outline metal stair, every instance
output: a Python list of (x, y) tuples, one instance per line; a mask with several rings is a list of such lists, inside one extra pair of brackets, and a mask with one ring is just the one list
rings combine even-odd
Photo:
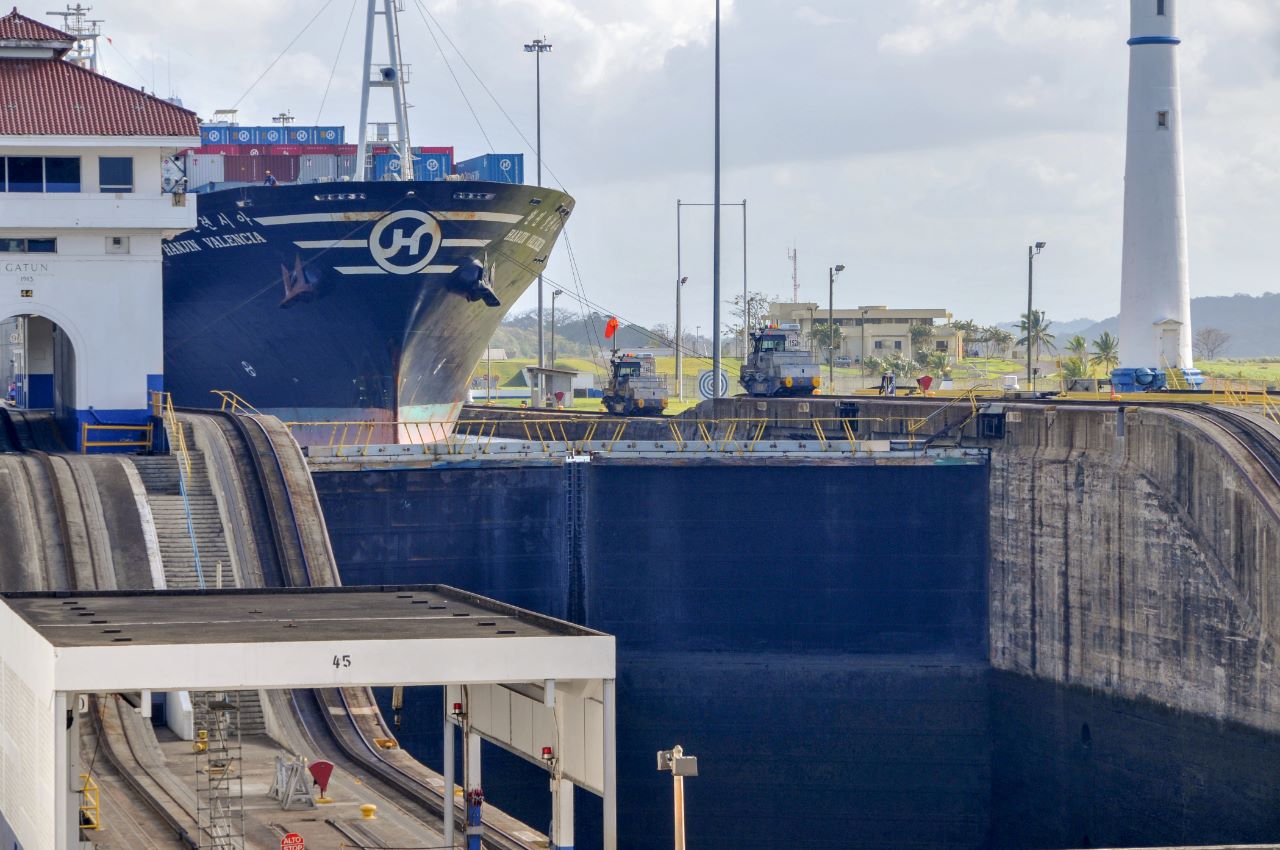
[[(257, 690), (229, 692), (236, 698), (229, 700), (238, 705), (238, 711), (230, 717), (228, 730), (241, 736), (248, 735), (266, 735), (266, 727), (261, 695)], [(211, 692), (192, 692), (192, 704), (198, 704), (204, 701), (215, 699), (218, 695)]]
[[(200, 585), (196, 570), (191, 535), (188, 530), (186, 511), (180, 489), (178, 458), (172, 455), (134, 456), (133, 461), (144, 484), (154, 521), (167, 587), (171, 589), (198, 589)], [(225, 532), (202, 451), (190, 451), (191, 473), (187, 483), (187, 495), (206, 588), (218, 587), (218, 563), (222, 565), (222, 587), (236, 586)], [(184, 431), (191, 426), (183, 423)], [(192, 444), (188, 431), (188, 445)]]

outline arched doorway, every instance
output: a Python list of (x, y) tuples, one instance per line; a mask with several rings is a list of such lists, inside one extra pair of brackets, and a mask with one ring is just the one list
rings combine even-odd
[(69, 336), (52, 320), (35, 314), (9, 316), (0, 323), (0, 377), (5, 388), (5, 402), (11, 406), (31, 410), (51, 410), (57, 419), (74, 418), (76, 409), (76, 373), (75, 350)]

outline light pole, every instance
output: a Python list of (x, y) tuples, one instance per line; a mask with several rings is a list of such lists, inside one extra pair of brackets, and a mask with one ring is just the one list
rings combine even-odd
[(1046, 246), (1046, 242), (1037, 242), (1028, 248), (1028, 304), (1026, 318), (1027, 371), (1027, 380), (1032, 392), (1035, 391), (1033, 367), (1033, 357), (1032, 353), (1033, 343), (1032, 335), (1033, 327), (1033, 296), (1034, 264), (1035, 258)]
[(563, 294), (563, 290), (553, 290), (551, 304), (551, 327), (550, 350), (550, 368), (554, 369), (556, 361), (556, 299)]
[[(524, 45), (525, 52), (535, 54), (536, 104), (536, 175), (537, 185), (541, 185), (542, 179), (540, 74), (540, 59), (542, 54), (551, 52), (553, 48), (544, 35), (542, 39), (536, 39)], [(538, 276), (537, 297), (538, 347), (538, 365), (541, 369), (546, 366), (544, 352), (544, 315), (543, 311), (544, 297), (543, 276), (541, 271)], [(538, 383), (540, 395), (544, 395), (544, 379), (540, 372)]]
[(701, 340), (700, 325), (695, 326), (695, 351), (697, 356), (701, 357)]
[(698, 776), (698, 763), (696, 757), (684, 755), (682, 746), (678, 745), (671, 750), (659, 751), (657, 755), (657, 770), (671, 773), (673, 777), (674, 850), (685, 850), (685, 833), (684, 776)]
[(712, 334), (713, 356), (713, 399), (720, 399), (721, 348), (720, 344), (721, 312), (720, 264), (721, 256), (721, 186), (720, 91), (720, 0), (716, 0), (715, 17), (714, 153), (713, 266), (713, 330)]
[(835, 280), (839, 274), (845, 270), (845, 266), (840, 263), (829, 269), (829, 297), (828, 336), (829, 380), (830, 387), (829, 391), (834, 395), (834, 357), (835, 343), (833, 309), (834, 298), (833, 297)]
[(688, 278), (682, 276), (677, 279), (676, 296), (675, 341), (675, 369), (678, 399), (683, 401), (683, 359), (682, 350), (683, 346), (682, 337), (682, 304), (681, 299), (683, 286), (687, 283)]
[(862, 323), (861, 330), (861, 354), (860, 363), (864, 389), (866, 384), (867, 369), (866, 365), (867, 353), (867, 316), (868, 310), (864, 309), (861, 312)]

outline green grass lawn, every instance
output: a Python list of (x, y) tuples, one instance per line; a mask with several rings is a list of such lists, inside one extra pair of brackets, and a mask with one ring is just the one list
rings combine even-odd
[(1225, 360), (1198, 362), (1196, 366), (1209, 377), (1255, 381), (1264, 381), (1270, 384), (1280, 384), (1280, 358), (1262, 358), (1251, 360)]

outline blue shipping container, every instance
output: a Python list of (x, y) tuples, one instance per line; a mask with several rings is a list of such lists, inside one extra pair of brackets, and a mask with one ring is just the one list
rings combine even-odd
[(238, 128), (226, 126), (213, 125), (215, 126), (201, 126), (201, 145), (209, 145), (236, 144), (232, 139), (231, 132)]
[(335, 127), (331, 126), (314, 128), (316, 132), (316, 135), (311, 143), (316, 144), (345, 144), (345, 128), (340, 126)]
[(523, 154), (488, 154), (457, 162), (455, 173), (463, 179), (518, 184), (523, 184)]
[[(414, 154), (414, 179), (420, 181), (441, 180), (451, 172), (451, 163), (447, 154)], [(379, 154), (374, 156), (373, 179), (377, 181), (400, 179), (401, 167), (400, 157), (395, 154)]]
[(261, 127), (256, 128), (258, 136), (255, 142), (261, 144), (280, 145), (287, 144), (288, 129), (281, 127)]
[(229, 137), (225, 143), (232, 144), (258, 144), (262, 142), (258, 137), (258, 127), (242, 127), (238, 126), (229, 128)]

